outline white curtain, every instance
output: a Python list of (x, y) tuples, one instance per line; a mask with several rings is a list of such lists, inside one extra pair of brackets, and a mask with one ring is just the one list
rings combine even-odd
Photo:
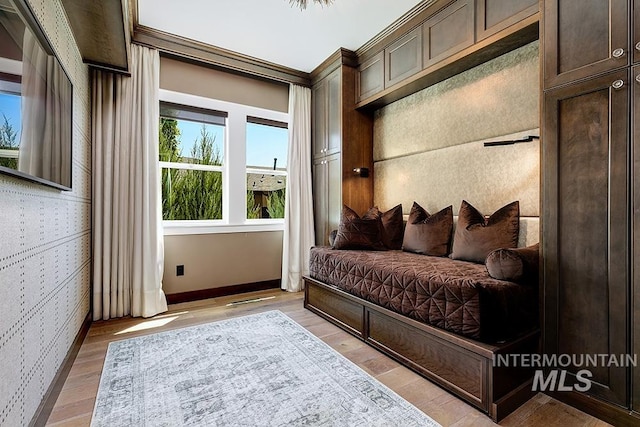
[(37, 39), (29, 31), (25, 29), (22, 44), (23, 49), (21, 92), (21, 115), (22, 119), (18, 163), (18, 170), (39, 177), (71, 187), (71, 164), (70, 151), (67, 147), (71, 138), (70, 118), (67, 110), (71, 104), (72, 89), (62, 69), (55, 58), (42, 49)]
[(93, 222), (94, 228), (93, 319), (98, 320), (129, 315), (149, 317), (167, 310), (166, 298), (162, 290), (162, 279), (164, 258), (161, 210), (160, 170), (158, 162), (159, 104), (159, 53), (143, 46), (131, 45), (131, 77), (94, 70), (92, 101), (93, 147)]
[(311, 164), (311, 92), (309, 88), (294, 85), (290, 85), (289, 96), (289, 133), (288, 156), (288, 187), (286, 192), (285, 211), (285, 226), (283, 238), (282, 289), (293, 292), (299, 291), (303, 289), (302, 275), (309, 275), (309, 251), (314, 242), (312, 185)]

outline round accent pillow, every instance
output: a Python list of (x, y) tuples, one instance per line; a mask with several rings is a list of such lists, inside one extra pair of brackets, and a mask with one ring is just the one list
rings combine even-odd
[(488, 254), (485, 263), (488, 274), (494, 279), (516, 282), (528, 282), (537, 281), (538, 269), (539, 245), (537, 244), (528, 247), (515, 249), (511, 248), (503, 248), (494, 250)]
[(489, 253), (485, 261), (486, 268), (490, 276), (496, 279), (516, 282), (522, 279), (524, 272), (524, 264), (522, 258), (516, 253), (509, 249), (503, 248), (492, 251)]

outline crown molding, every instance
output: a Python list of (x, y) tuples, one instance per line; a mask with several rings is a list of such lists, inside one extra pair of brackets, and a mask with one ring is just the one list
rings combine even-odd
[(407, 32), (420, 24), (453, 2), (455, 0), (423, 0), (367, 42), (355, 51), (360, 63), (379, 51), (392, 41), (397, 39), (401, 35)]
[(344, 48), (340, 48), (327, 58), (310, 73), (311, 81), (315, 83), (330, 74), (330, 73), (341, 65), (344, 65), (352, 67), (357, 67), (358, 63), (356, 53)]

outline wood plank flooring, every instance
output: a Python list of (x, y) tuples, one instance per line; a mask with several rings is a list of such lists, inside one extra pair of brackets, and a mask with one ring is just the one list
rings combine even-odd
[[(168, 312), (150, 319), (128, 318), (93, 323), (76, 359), (48, 421), (47, 426), (89, 426), (107, 346), (112, 341), (264, 311), (277, 309), (283, 312), (380, 381), (444, 426), (496, 426), (488, 417), (454, 396), (316, 315), (303, 308), (303, 293), (289, 293), (278, 290), (268, 290), (245, 294), (171, 305)], [(600, 427), (609, 425), (602, 421), (542, 394), (538, 394), (501, 422), (502, 426), (585, 426)], [(260, 302), (228, 306), (230, 302), (261, 297), (276, 297)]]

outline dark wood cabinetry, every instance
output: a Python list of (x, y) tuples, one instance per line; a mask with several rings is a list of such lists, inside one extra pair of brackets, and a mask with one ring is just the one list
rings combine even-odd
[(357, 103), (358, 108), (376, 109), (395, 101), (538, 39), (538, 0), (438, 0), (406, 23), (406, 28), (397, 28), (392, 32), (358, 53), (358, 76)]
[[(631, 139), (632, 143), (631, 150), (631, 177), (633, 177), (631, 188), (631, 204), (632, 235), (631, 276), (633, 285), (632, 290), (632, 303), (633, 310), (631, 314), (632, 352), (640, 356), (640, 327), (634, 327), (640, 324), (640, 177), (640, 66), (632, 67), (631, 78), (632, 114)], [(640, 414), (640, 366), (633, 368), (632, 377), (632, 410)]]
[(392, 44), (384, 51), (385, 63), (385, 87), (391, 86), (416, 73), (422, 69), (422, 33), (420, 28), (415, 29)]
[(632, 14), (633, 20), (632, 31), (631, 48), (630, 48), (633, 52), (633, 62), (636, 63), (640, 62), (640, 0), (633, 0), (632, 8), (633, 6)]
[(331, 231), (338, 228), (340, 218), (341, 200), (341, 182), (342, 174), (340, 153), (336, 153), (331, 155), (314, 160), (313, 171), (314, 204), (316, 244), (321, 245), (326, 245)]
[(340, 105), (341, 75), (337, 70), (316, 85), (312, 88), (313, 110), (313, 152), (314, 158), (323, 157), (340, 151)]
[(312, 143), (314, 155), (313, 168), (313, 184), (316, 245), (327, 245), (330, 232), (338, 227), (342, 204), (346, 204), (358, 212), (364, 212), (373, 205), (373, 187), (372, 176), (364, 178), (355, 174), (352, 169), (360, 167), (373, 168), (372, 150), (373, 130), (373, 123), (371, 115), (355, 110), (357, 69), (351, 64), (355, 64), (354, 53), (340, 49), (311, 75), (315, 76), (312, 91)]
[[(640, 70), (631, 66), (635, 48), (628, 28), (634, 28), (637, 1), (601, 0), (570, 1), (546, 0), (544, 4), (543, 82), (544, 98), (542, 121), (542, 222), (543, 296), (543, 351), (549, 354), (587, 355), (602, 354), (615, 356), (640, 354), (640, 282), (640, 255), (640, 192), (637, 184), (640, 180), (639, 131), (640, 82), (636, 78)], [(601, 361), (596, 367), (586, 367), (592, 374), (590, 389), (554, 393), (556, 397), (616, 425), (640, 425), (640, 371), (628, 364), (621, 366)], [(569, 378), (580, 368), (568, 367)]]
[(538, 0), (476, 0), (476, 40), (480, 41), (538, 12)]
[[(628, 0), (599, 0), (575, 1), (545, 0), (544, 5), (544, 39), (548, 48), (544, 57), (544, 85), (548, 88), (609, 71), (629, 64), (629, 13)], [(553, 55), (549, 50), (553, 48)]]
[(385, 69), (384, 64), (384, 52), (379, 52), (378, 54), (361, 64), (358, 69), (359, 73), (358, 86), (358, 99), (360, 100), (365, 99), (375, 94), (384, 90), (385, 77), (384, 74)]
[[(544, 171), (544, 252), (545, 266), (544, 351), (551, 354), (628, 354), (628, 223), (628, 158), (629, 90), (627, 70), (623, 69), (600, 77), (550, 91), (545, 94), (545, 124), (543, 157)], [(615, 404), (624, 405), (628, 403), (627, 368), (598, 366), (591, 369), (593, 383), (588, 393)], [(571, 377), (569, 384), (577, 383), (573, 377), (582, 367), (567, 367)]]
[(425, 68), (472, 45), (475, 39), (475, 34), (474, 29), (475, 25), (474, 18), (475, 14), (474, 7), (474, 0), (457, 0), (423, 24), (423, 63)]

